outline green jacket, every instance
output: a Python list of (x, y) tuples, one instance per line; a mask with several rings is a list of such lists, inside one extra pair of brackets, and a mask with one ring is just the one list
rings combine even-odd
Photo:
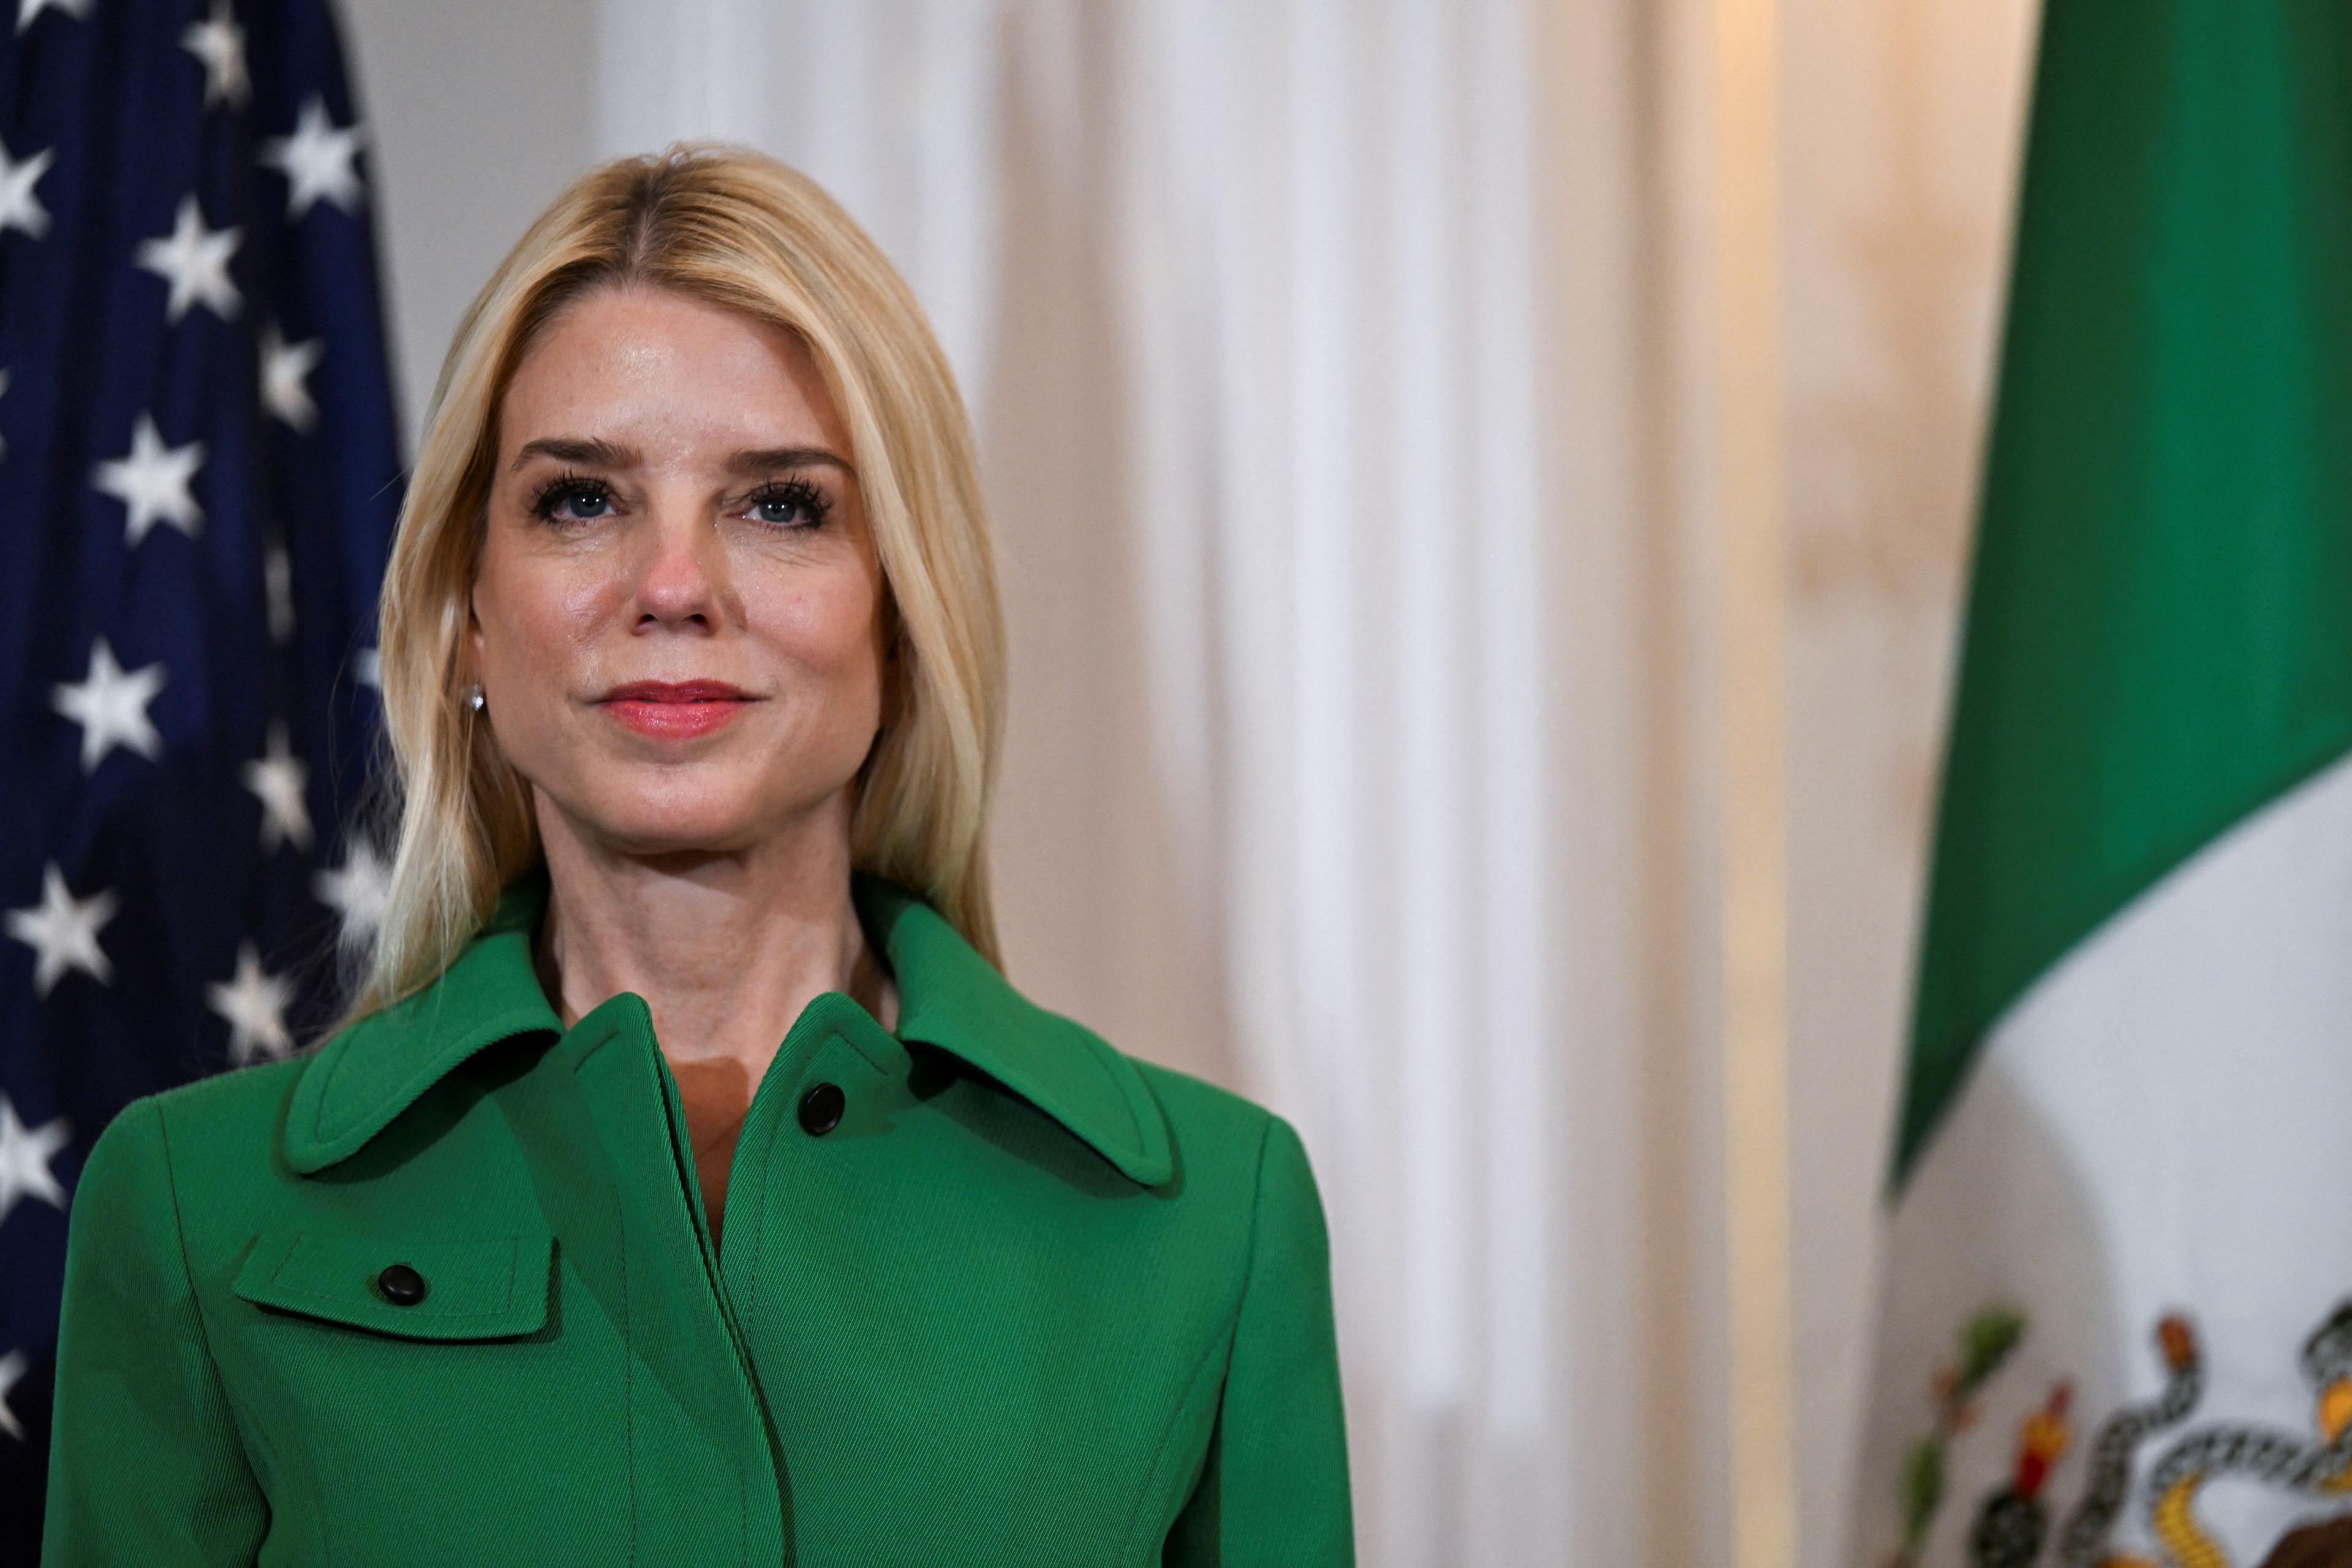
[(1348, 1487), (1323, 1220), (1302, 1145), (1283, 1121), (1196, 1079), (1126, 1058), (1084, 1028), (1026, 1002), (925, 902), (860, 876), (855, 899), (900, 987), (898, 1037), (839, 993), (815, 998), (790, 1030), (750, 1106), (734, 1160), (722, 1249), (712, 1248), (677, 1089), (639, 994), (615, 994), (565, 1031), (536, 980), (529, 948), (548, 890), (543, 869), (508, 888), (488, 924), (433, 987), (299, 1058), (234, 1071), (132, 1102), (97, 1141), (72, 1204), (44, 1563), (887, 1565), (1339, 1564), (1351, 1561)]

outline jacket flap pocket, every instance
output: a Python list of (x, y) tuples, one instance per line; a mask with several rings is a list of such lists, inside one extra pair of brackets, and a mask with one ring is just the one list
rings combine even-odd
[(544, 1232), (463, 1239), (396, 1239), (314, 1228), (282, 1228), (264, 1231), (234, 1282), (235, 1294), (257, 1305), (404, 1338), (439, 1341), (488, 1339), (530, 1334), (544, 1326), (551, 1287), (551, 1238)]

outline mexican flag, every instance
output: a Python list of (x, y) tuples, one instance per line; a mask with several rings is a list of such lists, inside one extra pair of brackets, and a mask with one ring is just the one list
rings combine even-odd
[(2049, 0), (2039, 58), (2006, 333), (1894, 1162), (1885, 1292), (1850, 1558), (1857, 1564), (2352, 1565), (2352, 5), (2343, 0)]

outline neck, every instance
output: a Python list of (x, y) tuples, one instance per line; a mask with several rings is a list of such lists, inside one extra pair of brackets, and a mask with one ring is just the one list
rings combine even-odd
[(739, 850), (635, 855), (599, 842), (540, 795), (537, 801), (551, 890), (533, 952), (542, 982), (566, 1028), (610, 996), (630, 990), (646, 998), (664, 1055), (674, 1064), (734, 1062), (755, 1081), (808, 1003), (827, 990), (849, 994), (887, 1027), (895, 1027), (896, 998), (878, 957), (869, 949), (851, 896), (846, 792), (780, 835)]

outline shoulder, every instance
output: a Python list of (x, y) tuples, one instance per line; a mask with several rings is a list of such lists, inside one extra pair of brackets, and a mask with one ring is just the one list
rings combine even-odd
[(1180, 1180), (1188, 1196), (1196, 1193), (1228, 1215), (1253, 1296), (1318, 1300), (1328, 1298), (1328, 1237), (1324, 1210), (1304, 1143), (1288, 1121), (1244, 1097), (1183, 1073), (1137, 1060), (1134, 1065), (1161, 1106), (1171, 1125)]
[(306, 1054), (233, 1068), (143, 1097), (125, 1108), (124, 1116), (143, 1106), (168, 1140), (192, 1148), (227, 1144), (267, 1156), (274, 1143), (277, 1128), (294, 1089), (316, 1054)]
[(1121, 1058), (1135, 1071), (1168, 1121), (1171, 1135), (1188, 1159), (1245, 1160), (1253, 1164), (1276, 1117), (1271, 1111), (1242, 1095), (1199, 1078), (1121, 1052)]
[(89, 1226), (126, 1223), (126, 1208), (198, 1208), (212, 1212), (246, 1207), (271, 1184), (283, 1109), (309, 1058), (292, 1058), (236, 1068), (133, 1100), (111, 1119), (93, 1144), (77, 1182), (74, 1204), (77, 1235)]
[(1302, 1199), (1320, 1209), (1307, 1152), (1296, 1130), (1284, 1118), (1242, 1095), (1183, 1072), (1129, 1057), (1130, 1063), (1166, 1115), (1181, 1169), (1194, 1173), (1207, 1168), (1250, 1191), (1254, 1205), (1266, 1202), (1293, 1206)]

